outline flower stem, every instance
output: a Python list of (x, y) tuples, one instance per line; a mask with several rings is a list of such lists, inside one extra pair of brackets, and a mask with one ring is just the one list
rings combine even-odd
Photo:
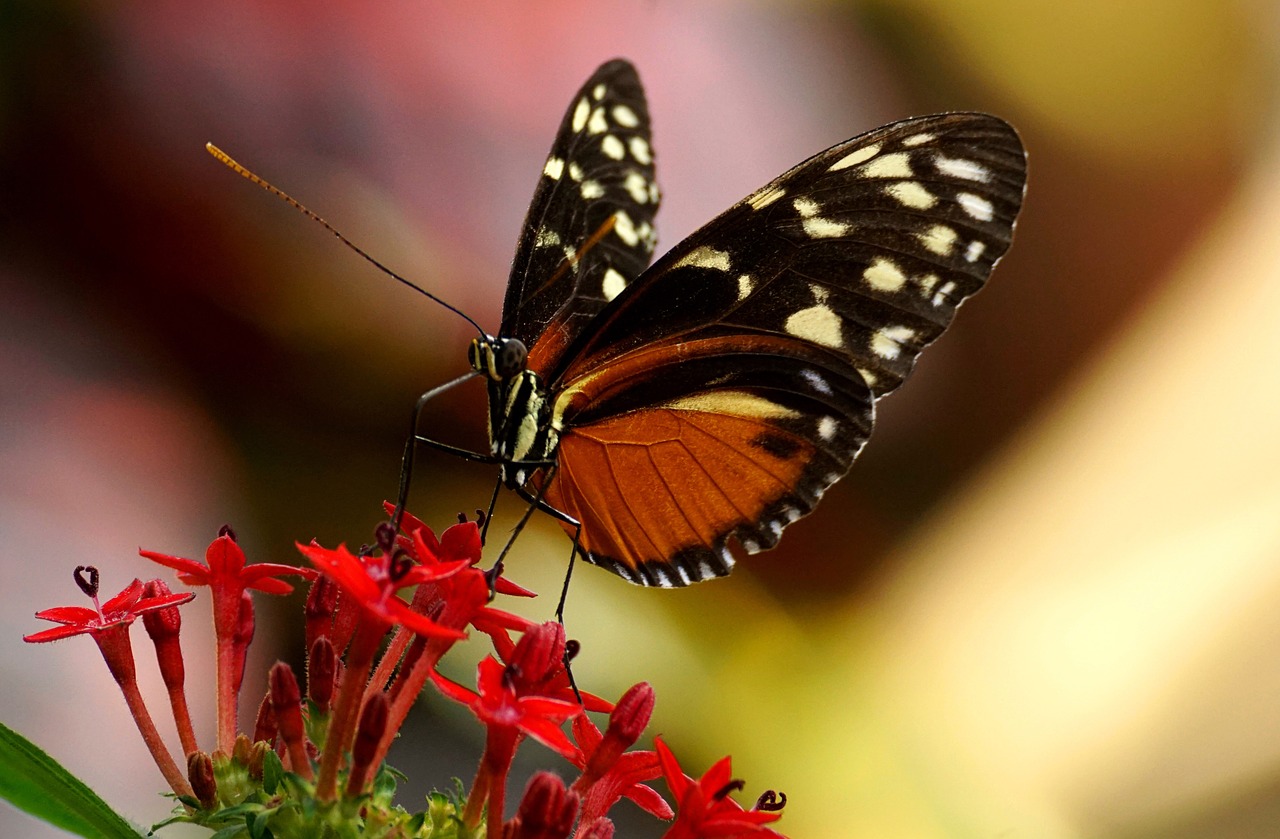
[(337, 797), (337, 774), (342, 765), (345, 752), (354, 735), (356, 722), (377, 646), (385, 632), (385, 627), (364, 619), (358, 624), (347, 653), (347, 659), (325, 740), (315, 796), (322, 801), (331, 801)]
[(123, 624), (93, 635), (110, 671), (120, 687), (142, 737), (163, 775), (173, 791), (180, 796), (195, 796), (192, 788), (165, 745), (147, 709), (138, 687), (127, 624)]

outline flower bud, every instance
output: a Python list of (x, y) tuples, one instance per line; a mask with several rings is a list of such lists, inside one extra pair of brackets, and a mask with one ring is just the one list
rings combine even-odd
[(553, 773), (543, 771), (534, 775), (526, 788), (515, 817), (508, 826), (507, 839), (564, 839), (569, 835), (578, 810), (579, 800), (576, 794), (566, 789), (562, 780)]
[(217, 788), (214, 773), (212, 759), (208, 753), (201, 751), (195, 751), (188, 755), (187, 764), (187, 773), (193, 792), (204, 809), (211, 809), (217, 804)]
[(318, 712), (325, 713), (329, 711), (336, 686), (338, 661), (333, 645), (327, 636), (319, 636), (310, 649), (307, 668), (309, 697)]

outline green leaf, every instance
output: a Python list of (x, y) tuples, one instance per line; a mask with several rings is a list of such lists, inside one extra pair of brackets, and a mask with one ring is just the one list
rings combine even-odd
[(137, 839), (145, 834), (114, 811), (87, 786), (27, 739), (0, 722), (0, 796), (27, 813), (77, 835), (91, 839)]

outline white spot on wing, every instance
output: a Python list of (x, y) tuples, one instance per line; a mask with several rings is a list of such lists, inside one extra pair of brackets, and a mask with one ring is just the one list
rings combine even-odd
[(884, 187), (886, 194), (908, 207), (914, 209), (929, 209), (937, 203), (937, 198), (922, 185), (914, 181), (901, 181)]
[(605, 84), (601, 83), (593, 87), (592, 95), (595, 100), (600, 100), (604, 97), (606, 90)]
[(939, 277), (935, 274), (928, 274), (918, 280), (919, 285), (923, 296), (928, 297), (932, 292), (934, 288), (939, 281)]
[(615, 135), (609, 134), (604, 137), (601, 143), (601, 149), (602, 153), (614, 160), (622, 160), (626, 153), (625, 145)]
[(649, 184), (648, 180), (640, 173), (636, 171), (629, 172), (624, 180), (624, 187), (635, 202), (641, 204), (647, 203), (650, 197)]
[(935, 165), (940, 172), (953, 177), (981, 182), (987, 182), (990, 178), (990, 171), (982, 165), (970, 160), (958, 158), (948, 158), (939, 154), (935, 160)]
[(794, 336), (836, 349), (843, 346), (843, 336), (841, 320), (838, 314), (826, 305), (820, 304), (793, 313), (784, 324), (786, 331)]
[(570, 178), (575, 181), (581, 181), (584, 174), (580, 165), (576, 162), (570, 161), (568, 167)]
[(830, 416), (823, 416), (818, 423), (817, 430), (819, 435), (823, 440), (828, 441), (832, 440), (835, 436), (838, 429), (838, 424), (834, 418)]
[(620, 103), (612, 108), (612, 114), (615, 121), (620, 125), (627, 128), (635, 128), (639, 123), (639, 119), (635, 112), (629, 107)]
[(559, 180), (563, 172), (565, 163), (563, 159), (553, 156), (548, 158), (544, 166), (543, 174), (552, 180)]
[(908, 147), (918, 146), (931, 141), (935, 139), (935, 135), (928, 133), (920, 133), (907, 138), (901, 144)]
[(602, 197), (605, 193), (604, 187), (598, 182), (594, 180), (586, 180), (581, 183), (580, 189), (583, 199), (592, 200)]
[(640, 238), (635, 228), (633, 221), (625, 211), (619, 209), (614, 216), (615, 221), (614, 228), (614, 232), (624, 243), (630, 247), (634, 247), (639, 243)]
[(617, 271), (613, 267), (607, 268), (602, 281), (602, 293), (606, 300), (611, 301), (626, 288), (626, 279)]
[(608, 124), (602, 107), (597, 107), (591, 113), (587, 123), (587, 129), (588, 133), (593, 135), (602, 133), (607, 130)]
[(981, 221), (992, 221), (994, 214), (994, 209), (991, 202), (980, 196), (969, 193), (959, 193), (955, 198), (965, 212), (972, 217)]
[(723, 271), (730, 271), (730, 260), (728, 252), (717, 250), (708, 246), (702, 246), (695, 249), (677, 262), (673, 267), (691, 266)]
[(543, 228), (539, 230), (535, 242), (535, 247), (553, 247), (558, 245), (562, 242), (559, 233), (553, 229)]
[(829, 384), (820, 374), (813, 370), (807, 369), (803, 369), (800, 374), (814, 390), (826, 395), (830, 395), (832, 390)]
[(957, 285), (952, 281), (948, 281), (942, 285), (932, 299), (932, 304), (936, 307), (947, 301)]
[(982, 254), (985, 250), (985, 243), (978, 240), (974, 240), (969, 243), (965, 253), (965, 260), (968, 262), (975, 262)]
[(926, 231), (917, 234), (917, 238), (926, 249), (940, 256), (950, 255), (958, 235), (954, 229), (946, 225), (937, 224), (932, 226)]
[(915, 336), (915, 330), (905, 326), (896, 325), (884, 327), (878, 330), (872, 336), (870, 348), (876, 355), (889, 360), (898, 358), (902, 350), (902, 344)]
[(738, 302), (745, 300), (751, 293), (754, 287), (754, 280), (747, 274), (741, 274), (738, 279)]
[(864, 270), (863, 277), (864, 281), (875, 290), (885, 292), (895, 292), (901, 289), (907, 280), (906, 276), (893, 262), (886, 258), (877, 257), (873, 263)]
[(860, 174), (865, 177), (876, 178), (909, 178), (914, 176), (910, 164), (910, 155), (905, 152), (895, 152), (897, 153), (886, 154), (872, 160), (861, 167)]
[(633, 158), (643, 165), (647, 165), (653, 162), (652, 154), (648, 143), (643, 137), (637, 136), (633, 136), (628, 141), (628, 146), (631, 152)]
[(828, 171), (836, 171), (863, 163), (877, 155), (881, 148), (879, 144), (871, 144), (854, 150), (829, 167)]
[(585, 98), (580, 100), (575, 107), (574, 113), (572, 118), (571, 127), (574, 132), (581, 132), (586, 125), (590, 113), (591, 107), (588, 101)]

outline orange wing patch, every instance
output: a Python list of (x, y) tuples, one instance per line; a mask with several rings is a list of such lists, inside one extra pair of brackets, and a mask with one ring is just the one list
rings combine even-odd
[[(713, 404), (701, 405), (692, 399), (629, 413), (572, 429), (559, 441), (559, 467), (545, 493), (546, 502), (583, 523), (580, 542), (592, 562), (612, 567), (626, 578), (641, 578), (656, 585), (679, 585), (728, 572), (732, 562), (725, 542), (735, 534), (749, 550), (774, 543), (782, 525), (762, 525), (781, 501), (792, 496), (817, 450), (811, 441), (770, 421), (767, 401), (749, 402), (752, 397), (732, 391), (708, 397)], [(809, 510), (792, 507), (792, 519)], [(723, 412), (730, 403), (739, 409), (737, 413)]]

